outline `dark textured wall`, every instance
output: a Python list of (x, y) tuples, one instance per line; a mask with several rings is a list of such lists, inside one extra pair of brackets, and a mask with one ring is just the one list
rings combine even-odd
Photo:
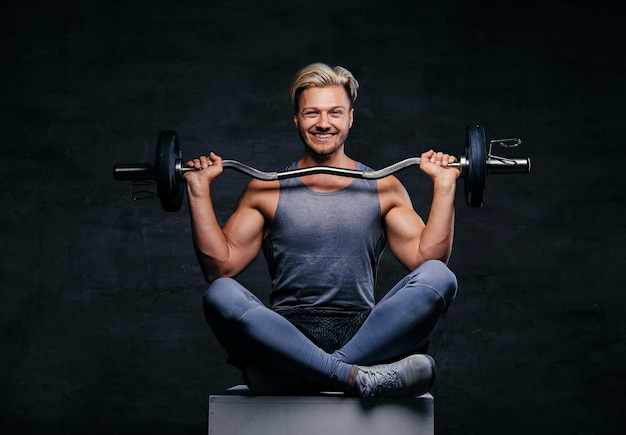
[[(0, 46), (1, 208), (0, 423), (3, 433), (201, 433), (205, 431), (207, 395), (242, 381), (204, 323), (200, 300), (205, 287), (192, 251), (186, 204), (179, 213), (165, 214), (155, 198), (134, 202), (129, 198), (135, 188), (111, 178), (115, 162), (153, 161), (156, 135), (165, 128), (178, 130), (186, 157), (212, 150), (266, 170), (278, 169), (299, 155), (301, 147), (293, 126), (285, 92), (295, 70), (317, 60), (351, 68), (362, 85), (348, 152), (376, 169), (431, 147), (459, 153), (468, 123), (482, 122), (489, 138), (521, 136), (525, 143), (514, 154), (533, 157), (531, 175), (489, 177), (483, 209), (466, 208), (459, 188), (455, 248), (451, 264), (460, 281), (459, 297), (435, 336), (430, 350), (440, 366), (435, 390), (438, 434), (617, 433), (624, 420), (623, 394), (626, 387), (623, 277), (626, 237), (623, 220), (624, 102), (625, 63), (618, 36), (622, 23), (617, 1), (473, 2), (431, 2), (377, 1), (316, 3), (287, 1), (43, 1), (25, 0), (3, 8)], [(247, 178), (231, 172), (222, 175), (214, 190), (220, 220), (228, 217)], [(430, 186), (415, 168), (401, 173), (419, 212), (428, 215)], [(269, 281), (263, 261), (257, 261), (239, 278), (265, 298)], [(384, 261), (377, 294), (391, 287), (405, 272), (388, 255)]]

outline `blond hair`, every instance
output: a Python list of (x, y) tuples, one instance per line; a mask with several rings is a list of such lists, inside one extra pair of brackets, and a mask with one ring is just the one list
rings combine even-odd
[(289, 99), (295, 114), (297, 113), (300, 94), (305, 90), (314, 87), (323, 87), (339, 85), (344, 87), (350, 99), (352, 104), (356, 101), (359, 84), (350, 71), (340, 66), (331, 67), (326, 64), (317, 62), (309, 65), (301, 69), (294, 77), (291, 84), (289, 92)]

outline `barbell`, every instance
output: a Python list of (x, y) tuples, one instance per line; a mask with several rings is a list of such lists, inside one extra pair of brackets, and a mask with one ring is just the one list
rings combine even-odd
[[(458, 162), (447, 165), (459, 169), (464, 182), (466, 204), (471, 207), (482, 207), (487, 174), (529, 173), (531, 167), (530, 158), (512, 158), (493, 155), (491, 151), (493, 145), (497, 144), (506, 147), (513, 147), (521, 144), (521, 139), (516, 138), (491, 140), (488, 151), (484, 128), (477, 124), (472, 124), (467, 127), (463, 154), (458, 157)], [(172, 212), (180, 210), (184, 194), (184, 172), (196, 170), (192, 167), (184, 167), (182, 151), (176, 131), (166, 130), (159, 134), (156, 146), (156, 160), (152, 163), (120, 163), (114, 165), (113, 174), (115, 180), (152, 181), (156, 183), (158, 196), (165, 211)], [(225, 159), (222, 161), (223, 167), (233, 169), (257, 179), (269, 181), (315, 174), (326, 174), (365, 179), (381, 179), (408, 167), (420, 164), (420, 157), (412, 157), (378, 170), (363, 171), (334, 167), (318, 166), (279, 172), (265, 172), (249, 166), (238, 161)]]

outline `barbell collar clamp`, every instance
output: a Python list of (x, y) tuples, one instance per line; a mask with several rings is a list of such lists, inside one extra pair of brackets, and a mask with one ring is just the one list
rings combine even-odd
[(487, 174), (522, 174), (529, 173), (531, 168), (531, 162), (530, 158), (512, 158), (489, 155), (486, 161)]

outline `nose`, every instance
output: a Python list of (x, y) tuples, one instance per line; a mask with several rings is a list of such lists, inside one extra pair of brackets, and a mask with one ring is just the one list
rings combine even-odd
[(316, 127), (321, 130), (326, 130), (330, 128), (330, 124), (329, 119), (327, 114), (323, 113), (321, 113), (317, 122)]

